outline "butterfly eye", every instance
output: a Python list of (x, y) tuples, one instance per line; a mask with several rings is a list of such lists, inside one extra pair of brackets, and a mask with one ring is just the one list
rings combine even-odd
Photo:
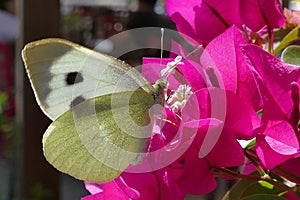
[(83, 81), (83, 77), (82, 77), (81, 73), (77, 72), (71, 72), (66, 75), (66, 79), (65, 79), (67, 84), (70, 85), (72, 85)]

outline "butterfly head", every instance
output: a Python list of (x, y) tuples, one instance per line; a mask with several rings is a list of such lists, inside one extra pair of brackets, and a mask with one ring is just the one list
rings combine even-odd
[(184, 64), (181, 62), (182, 58), (181, 56), (177, 56), (174, 60), (174, 61), (169, 62), (166, 66), (166, 68), (162, 69), (160, 73), (161, 77), (159, 80), (157, 80), (153, 86), (155, 90), (152, 95), (156, 103), (163, 105), (165, 102), (165, 96), (166, 92), (165, 92), (168, 87), (169, 83), (168, 84), (167, 78), (173, 71), (177, 66), (179, 64)]
[(167, 80), (162, 78), (162, 79), (157, 80), (153, 86), (155, 90), (152, 94), (154, 99), (156, 103), (163, 105), (165, 101), (165, 91), (168, 87), (168, 83), (169, 84)]

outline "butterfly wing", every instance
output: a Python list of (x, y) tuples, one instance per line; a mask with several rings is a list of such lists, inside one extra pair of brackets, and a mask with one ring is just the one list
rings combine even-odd
[(22, 52), (22, 56), (37, 100), (41, 108), (47, 116), (53, 120), (73, 106), (83, 101), (97, 96), (124, 91), (131, 91), (140, 88), (152, 94), (154, 90), (151, 84), (136, 70), (127, 64), (117, 59), (104, 54), (99, 53), (62, 39), (57, 39), (51, 38), (30, 43), (26, 45)]
[(131, 164), (136, 162), (140, 152), (143, 152), (147, 146), (147, 126), (150, 122), (149, 109), (154, 103), (152, 95), (142, 90), (122, 92), (100, 96), (86, 101), (77, 105), (60, 116), (49, 126), (43, 137), (43, 142), (44, 154), (47, 160), (55, 167), (59, 170), (81, 180), (86, 180), (100, 183), (109, 181), (115, 178)]

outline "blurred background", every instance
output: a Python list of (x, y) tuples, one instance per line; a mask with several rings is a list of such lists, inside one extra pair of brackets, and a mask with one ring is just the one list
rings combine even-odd
[[(76, 180), (69, 176), (61, 174), (45, 161), (42, 151), (42, 136), (47, 127), (51, 122), (41, 111), (36, 102), (21, 59), (21, 51), (26, 43), (43, 38), (56, 37), (67, 39), (93, 49), (101, 42), (107, 38), (128, 29), (143, 27), (162, 27), (175, 28), (166, 15), (164, 0), (45, 0), (0, 0), (0, 200), (76, 200), (89, 194), (85, 189), (82, 181)], [(133, 65), (141, 63), (141, 57), (146, 54), (154, 55), (157, 53), (141, 51), (122, 56), (122, 58)], [(109, 54), (115, 47), (107, 39), (98, 50)]]
[[(167, 18), (165, 7), (165, 0), (41, 0), (0, 0), (0, 200), (76, 200), (88, 194), (82, 182), (60, 173), (47, 163), (42, 153), (42, 136), (47, 127), (51, 122), (41, 111), (36, 102), (21, 59), (21, 51), (26, 43), (43, 38), (55, 37), (64, 38), (96, 50), (109, 54), (113, 51), (114, 47), (106, 38), (129, 29), (144, 27), (163, 27), (175, 30), (175, 25)], [(142, 56), (158, 56), (158, 51), (140, 50), (122, 56), (121, 59), (134, 66), (140, 65)], [(196, 197), (190, 196), (189, 199), (219, 199), (230, 184), (221, 181), (215, 193), (205, 197)], [(96, 45), (105, 40), (99, 49)]]

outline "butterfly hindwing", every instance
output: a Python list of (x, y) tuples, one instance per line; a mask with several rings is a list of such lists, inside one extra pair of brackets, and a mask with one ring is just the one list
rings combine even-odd
[(125, 63), (117, 59), (91, 50), (81, 46), (62, 39), (44, 39), (26, 45), (22, 53), (23, 59), (25, 63), (28, 75), (34, 90), (36, 98), (40, 106), (47, 116), (53, 120), (66, 111), (71, 107), (91, 98), (103, 95), (117, 92), (134, 90), (140, 88), (151, 94), (154, 90), (152, 85), (136, 70)]
[(109, 181), (115, 178), (131, 164), (136, 162), (140, 152), (144, 152), (147, 147), (148, 136), (147, 132), (150, 121), (149, 113), (149, 109), (154, 103), (152, 95), (142, 90), (121, 92), (96, 97), (79, 104), (58, 117), (48, 128), (43, 137), (43, 142), (44, 154), (47, 160), (59, 170), (81, 180), (86, 180), (99, 183)]

